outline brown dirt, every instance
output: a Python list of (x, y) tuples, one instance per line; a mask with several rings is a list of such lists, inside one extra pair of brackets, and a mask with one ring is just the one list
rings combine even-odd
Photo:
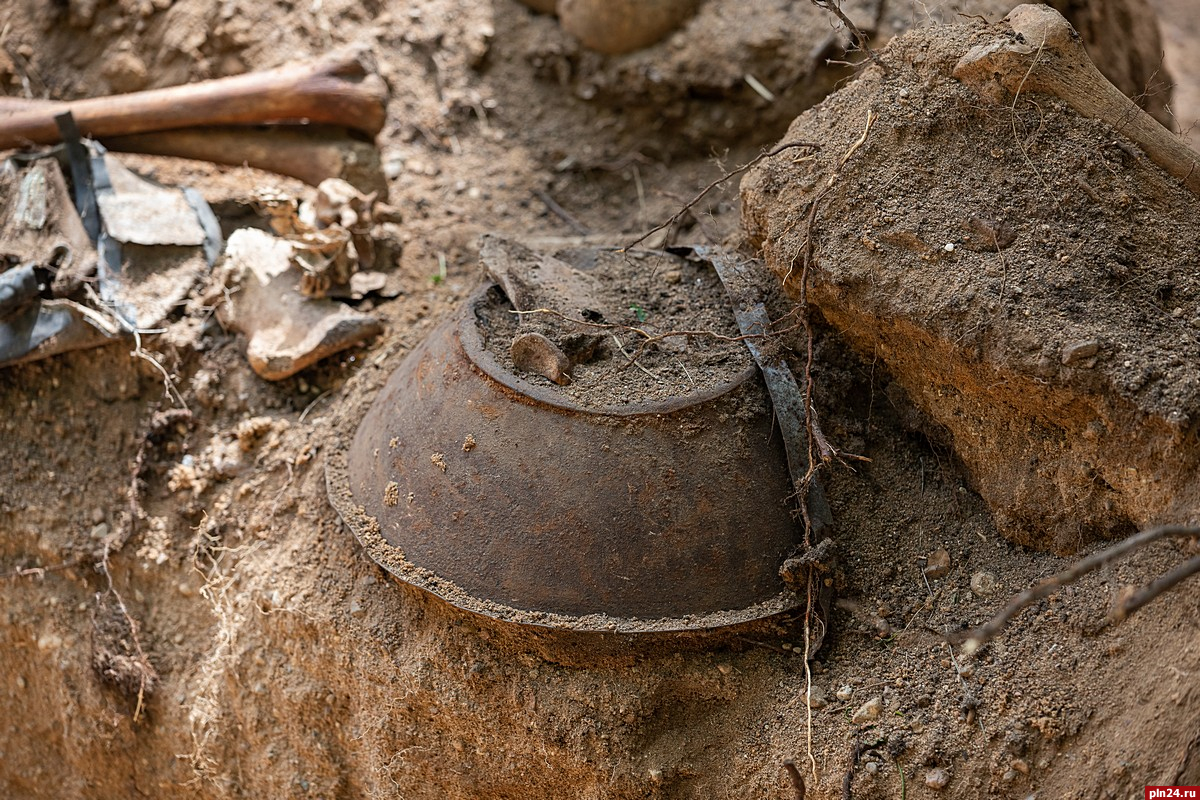
[[(738, 164), (778, 137), (809, 94), (808, 75), (826, 37), (812, 38), (811, 18), (777, 2), (756, 16), (734, 3), (709, 2), (692, 39), (675, 37), (650, 53), (607, 61), (580, 51), (554, 25), (511, 0), (272, 4), (199, 0), (41, 3), (23, 0), (0, 15), (6, 89), (67, 97), (235, 73), (348, 42), (371, 43), (395, 95), (382, 139), (392, 198), (406, 213), (394, 272), (404, 292), (391, 301), (366, 300), (389, 326), (380, 340), (272, 385), (259, 380), (244, 361), (243, 344), (198, 311), (146, 346), (170, 369), (192, 413), (171, 415), (159, 373), (119, 344), (0, 372), (0, 459), (11, 466), (0, 490), (0, 791), (6, 797), (792, 798), (781, 762), (793, 758), (810, 781), (810, 797), (837, 798), (855, 752), (854, 797), (928, 797), (927, 772), (949, 771), (944, 797), (1136, 797), (1146, 783), (1200, 783), (1197, 600), (1193, 586), (1161, 600), (1124, 625), (1093, 633), (1114, 595), (1179, 560), (1179, 546), (1165, 543), (1057, 594), (1019, 617), (1012, 629), (970, 662), (952, 653), (939, 634), (983, 621), (1011, 594), (1068, 562), (1007, 542), (945, 445), (912, 428), (912, 408), (887, 374), (822, 328), (813, 373), (825, 431), (840, 447), (873, 459), (827, 477), (841, 555), (838, 589), (859, 611), (838, 611), (812, 670), (812, 687), (827, 703), (808, 714), (800, 619), (736, 641), (570, 650), (536, 632), (516, 633), (390, 580), (365, 554), (326, 501), (323, 467), (334, 421), (362, 413), (398, 361), (482, 279), (474, 242), (486, 230), (530, 239), (572, 233), (533, 193), (546, 191), (582, 225), (620, 243), (668, 216), (720, 171), (709, 158)], [(256, 188), (297, 184), (248, 172), (131, 158), (131, 165), (198, 186), (228, 212)], [(738, 230), (737, 198), (728, 190), (702, 206), (673, 237), (718, 241)], [(952, 556), (948, 575), (926, 581), (921, 565), (940, 547)], [(107, 542), (112, 581), (137, 628), (124, 618), (97, 568)], [(746, 64), (784, 99), (772, 106), (745, 85)], [(883, 712), (872, 723), (851, 723), (851, 712), (877, 696)], [(996, 590), (977, 596), (969, 584), (982, 571), (995, 577)], [(819, 78), (810, 91), (821, 96), (838, 77)], [(141, 510), (130, 505), (127, 489), (138, 481)], [(883, 639), (866, 611), (890, 624)]]
[[(1186, 365), (1200, 358), (1200, 291), (1192, 264), (1200, 246), (1200, 231), (1193, 223), (1200, 201), (1103, 122), (1082, 118), (1055, 98), (1028, 94), (1021, 103), (990, 104), (950, 75), (955, 63), (984, 34), (982, 26), (961, 24), (932, 42), (917, 32), (894, 40), (889, 49), (894, 69), (865, 76), (796, 121), (785, 140), (823, 140), (823, 153), (800, 164), (773, 158), (742, 185), (748, 232), (763, 245), (769, 265), (797, 293), (795, 264), (810, 235), (805, 223), (809, 205), (855, 142), (862, 141), (820, 202), (820, 220), (813, 236), (822, 266), (812, 274), (812, 300), (858, 349), (886, 363), (938, 429), (945, 430), (1005, 533), (1026, 546), (1069, 552), (1093, 537), (1129, 533), (1132, 527), (1194, 516), (1196, 452), (1194, 421), (1200, 413), (1200, 382)], [(868, 109), (875, 114), (865, 139)]]
[[(588, 355), (574, 365), (569, 384), (559, 387), (542, 376), (515, 371), (522, 378), (585, 408), (616, 407), (685, 396), (730, 383), (754, 364), (744, 345), (734, 340), (740, 333), (719, 278), (710, 266), (663, 253), (631, 250), (627, 252), (584, 250), (556, 254), (563, 260), (586, 270), (597, 281), (585, 308), (550, 308), (563, 317), (544, 314), (523, 316), (524, 327), (535, 326), (556, 343), (572, 337), (588, 337)], [(518, 320), (510, 304), (499, 299), (481, 306), (480, 325), (487, 347), (506, 371), (514, 374), (510, 345), (518, 332)], [(571, 320), (583, 320), (594, 325), (573, 324)]]

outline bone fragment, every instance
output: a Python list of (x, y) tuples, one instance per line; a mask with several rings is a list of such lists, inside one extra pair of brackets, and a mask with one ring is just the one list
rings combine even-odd
[(954, 77), (973, 87), (986, 97), (996, 97), (996, 88), (1002, 88), (1011, 97), (1029, 93), (1040, 93), (1059, 97), (1083, 116), (1105, 121), (1140, 147), (1151, 160), (1200, 195), (1200, 156), (1135, 104), (1101, 74), (1087, 55), (1080, 36), (1058, 12), (1048, 6), (1028, 4), (1014, 8), (1004, 20), (1013, 34), (1002, 33), (975, 46), (955, 65)]
[(544, 335), (536, 332), (525, 332), (519, 334), (513, 339), (510, 350), (514, 365), (518, 370), (538, 374), (559, 385), (570, 384), (570, 361), (560, 348)]
[(99, 141), (112, 151), (185, 158), (232, 166), (248, 166), (295, 178), (313, 186), (319, 186), (327, 178), (341, 178), (362, 192), (386, 194), (386, 185), (377, 148), (372, 144), (350, 136), (343, 130), (327, 126), (290, 126), (252, 127), (222, 126), (105, 137)]
[(349, 127), (373, 137), (381, 130), (385, 120), (386, 87), (381, 77), (371, 72), (359, 53), (341, 52), (308, 64), (288, 64), (272, 70), (148, 91), (79, 100), (32, 104), (27, 101), (0, 102), (0, 149), (59, 142), (60, 136), (54, 117), (65, 111), (71, 111), (83, 135), (95, 138), (213, 125), (252, 125), (283, 122), (319, 123)]

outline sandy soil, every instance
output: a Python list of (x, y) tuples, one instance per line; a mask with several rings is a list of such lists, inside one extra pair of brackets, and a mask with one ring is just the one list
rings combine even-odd
[[(829, 436), (844, 450), (871, 458), (826, 476), (840, 547), (836, 611), (823, 647), (806, 670), (802, 617), (784, 617), (735, 640), (569, 643), (467, 614), (393, 580), (367, 557), (326, 500), (324, 465), (335, 432), (351, 430), (403, 356), (481, 282), (476, 237), (491, 230), (531, 241), (589, 232), (620, 244), (668, 217), (707, 183), (777, 140), (793, 117), (850, 73), (818, 63), (842, 37), (791, 3), (765, 3), (760, 18), (712, 1), (684, 33), (645, 53), (610, 61), (581, 51), (553, 22), (510, 0), (276, 4), (198, 0), (43, 3), (20, 0), (0, 16), (7, 92), (70, 97), (239, 73), (352, 42), (369, 44), (394, 94), (381, 142), (392, 201), (405, 213), (392, 272), (404, 291), (392, 301), (365, 300), (388, 326), (381, 338), (278, 383), (262, 382), (244, 362), (244, 344), (203, 313), (182, 316), (147, 348), (167, 367), (188, 408), (178, 408), (152, 366), (120, 344), (0, 372), (0, 461), (11, 466), (0, 491), (0, 794), (10, 797), (794, 798), (782, 763), (794, 759), (815, 797), (883, 797), (1140, 798), (1144, 784), (1200, 784), (1200, 641), (1195, 587), (1165, 598), (1123, 625), (1095, 630), (1123, 587), (1143, 583), (1179, 559), (1180, 547), (1165, 543), (1047, 598), (974, 659), (950, 649), (943, 634), (983, 622), (1011, 594), (1070, 562), (1004, 539), (950, 450), (931, 434), (891, 376), (822, 327), (816, 339), (815, 397)], [(218, 209), (245, 211), (256, 190), (311, 191), (271, 175), (133, 158), (131, 167), (203, 190)], [(740, 229), (735, 185), (710, 197), (669, 234), (676, 241), (725, 241)], [(747, 72), (777, 92), (773, 103), (745, 83)], [(1171, 65), (1182, 85), (1198, 85), (1183, 58)], [(1183, 120), (1199, 113), (1182, 92), (1173, 108)], [(925, 10), (953, 17), (958, 5), (938, 2)], [(945, 550), (949, 569), (925, 574)], [(1182, 21), (1166, 40), (1188, 41)]]

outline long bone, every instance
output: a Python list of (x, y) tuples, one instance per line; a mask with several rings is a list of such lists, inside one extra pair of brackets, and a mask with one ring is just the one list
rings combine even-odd
[(341, 52), (308, 64), (290, 64), (271, 70), (184, 85), (127, 94), (58, 102), (0, 101), (0, 150), (32, 144), (54, 144), (60, 136), (54, 117), (69, 109), (84, 135), (99, 138), (203, 126), (254, 125), (277, 122), (310, 122), (349, 127), (373, 137), (382, 129), (386, 116), (387, 91), (382, 78), (370, 71), (358, 53)]
[(1150, 159), (1195, 192), (1200, 195), (1200, 156), (1135, 104), (1101, 74), (1087, 55), (1080, 36), (1065, 18), (1049, 6), (1026, 4), (1014, 8), (1004, 20), (1013, 34), (1003, 33), (972, 48), (958, 63), (953, 72), (954, 77), (975, 88), (984, 96), (994, 96), (998, 87), (1013, 97), (1026, 93), (1040, 93), (1059, 97), (1082, 115), (1107, 122), (1140, 147)]

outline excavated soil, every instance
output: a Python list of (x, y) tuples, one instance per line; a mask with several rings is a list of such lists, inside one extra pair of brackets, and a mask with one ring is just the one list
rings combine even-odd
[[(826, 146), (821, 155), (800, 163), (768, 160), (742, 184), (747, 230), (796, 295), (796, 264), (811, 235), (817, 255), (809, 282), (812, 302), (858, 349), (888, 365), (921, 409), (934, 419), (922, 428), (944, 430), (1007, 534), (1025, 546), (1069, 552), (1094, 537), (1128, 534), (1134, 527), (1194, 517), (1200, 381), (1189, 366), (1200, 357), (1200, 295), (1195, 264), (1200, 247), (1196, 196), (1157, 166), (1112, 125), (1081, 117), (1058, 98), (1029, 93), (1021, 102), (990, 104), (950, 74), (960, 58), (987, 34), (981, 25), (959, 24), (933, 42), (917, 32), (892, 40), (890, 73), (873, 72), (798, 119), (784, 139), (799, 142), (820, 137)], [(819, 193), (819, 219), (809, 232), (806, 214)]]
[[(816, 410), (833, 445), (868, 458), (826, 474), (840, 557), (834, 580), (841, 599), (822, 648), (805, 669), (803, 617), (785, 617), (735, 639), (579, 644), (462, 612), (393, 580), (369, 559), (326, 500), (325, 467), (334, 427), (361, 414), (402, 357), (482, 281), (476, 237), (493, 230), (541, 247), (623, 244), (670, 215), (712, 179), (779, 139), (788, 120), (851, 71), (801, 80), (828, 51), (829, 21), (813, 35), (807, 10), (779, 36), (779, 17), (804, 4), (770, 3), (760, 16), (714, 0), (689, 28), (647, 53), (609, 61), (581, 52), (551, 21), (513, 2), (307, 3), (19, 1), (0, 12), (0, 68), (7, 93), (69, 98), (242, 72), (347, 43), (368, 43), (394, 93), (381, 142), (392, 198), (405, 215), (392, 275), (402, 294), (361, 301), (388, 325), (381, 338), (277, 383), (262, 382), (245, 363), (244, 344), (195, 307), (144, 346), (167, 369), (187, 408), (165, 393), (161, 374), (126, 343), (0, 371), (0, 459), (10, 465), (0, 495), (0, 788), (5, 797), (795, 798), (782, 764), (792, 759), (808, 782), (808, 797), (870, 797), (1133, 798), (1148, 784), (1200, 784), (1200, 599), (1187, 583), (1119, 626), (1100, 627), (1114, 599), (1185, 556), (1184, 546), (1163, 542), (1057, 593), (1019, 615), (1007, 633), (969, 659), (945, 643), (944, 634), (983, 622), (1014, 593), (1070, 562), (1005, 539), (950, 449), (922, 423), (890, 374), (817, 322), (813, 368)], [(129, 157), (130, 167), (203, 190), (220, 213), (253, 215), (248, 199), (264, 189), (311, 190), (261, 173)], [(669, 232), (674, 241), (720, 241), (738, 234), (736, 187), (724, 187)], [(911, 24), (1003, 10), (1003, 3), (887, 5), (881, 39)], [(1117, 152), (1098, 166), (1119, 183), (1135, 175)], [(897, 177), (915, 196), (929, 190), (916, 167)], [(779, 94), (775, 105), (745, 84), (749, 70)], [(702, 65), (725, 77), (687, 85)], [(1020, 124), (1049, 137), (1025, 108)], [(943, 549), (950, 567), (925, 573)]]
[(692, 262), (669, 254), (638, 251), (585, 251), (557, 254), (567, 262), (587, 268), (584, 273), (595, 278), (594, 288), (585, 308), (552, 308), (553, 314), (526, 315), (527, 326), (535, 324), (554, 342), (583, 338), (586, 352), (573, 367), (568, 384), (557, 386), (547, 378), (514, 368), (510, 345), (520, 331), (518, 317), (505, 297), (495, 297), (478, 307), (477, 316), (484, 344), (506, 373), (516, 375), (573, 403), (588, 409), (630, 406), (707, 392), (737, 380), (754, 363), (741, 341), (729, 300), (714, 270), (707, 264)]

